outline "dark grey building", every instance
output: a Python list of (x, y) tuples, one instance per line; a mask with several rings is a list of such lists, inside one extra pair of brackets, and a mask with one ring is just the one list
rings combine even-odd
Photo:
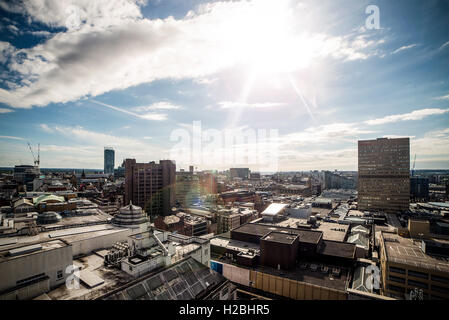
[(115, 152), (113, 149), (109, 147), (105, 147), (104, 150), (104, 173), (107, 174), (114, 174), (115, 158)]
[(428, 178), (418, 177), (411, 177), (410, 180), (410, 193), (411, 199), (415, 200), (420, 201), (424, 200), (425, 201), (429, 199), (429, 180)]

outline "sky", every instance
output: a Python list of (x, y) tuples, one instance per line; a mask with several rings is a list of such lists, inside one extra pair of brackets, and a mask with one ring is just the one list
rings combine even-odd
[[(223, 169), (240, 166), (262, 171), (274, 161), (278, 170), (357, 170), (357, 140), (385, 137), (410, 137), (411, 163), (416, 155), (416, 169), (449, 169), (449, 1), (387, 0), (383, 1), (345, 0), (208, 1), (194, 0), (29, 0), (0, 2), (0, 166), (32, 164), (33, 158), (27, 146), (29, 141), (35, 151), (40, 143), (41, 168), (103, 168), (103, 148), (108, 145), (116, 150), (116, 167), (126, 158), (134, 158), (139, 162), (174, 159), (180, 169), (192, 164), (199, 169)], [(379, 10), (366, 10), (372, 4)]]

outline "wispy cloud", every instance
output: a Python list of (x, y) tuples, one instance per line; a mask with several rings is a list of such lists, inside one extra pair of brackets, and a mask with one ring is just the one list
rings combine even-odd
[(420, 120), (428, 116), (442, 114), (449, 112), (449, 108), (447, 109), (431, 108), (425, 108), (427, 109), (416, 110), (409, 113), (393, 115), (388, 116), (381, 118), (369, 120), (363, 122), (368, 125), (380, 125), (388, 123), (392, 123), (401, 121), (416, 120)]
[(218, 103), (221, 108), (223, 109), (244, 108), (264, 108), (281, 107), (286, 105), (286, 103), (275, 102), (257, 103), (234, 102), (229, 101), (224, 101)]
[(141, 106), (130, 108), (134, 111), (139, 112), (145, 112), (159, 110), (178, 110), (183, 108), (181, 106), (172, 104), (168, 102), (158, 102), (147, 106)]
[(439, 49), (440, 50), (444, 49), (445, 47), (449, 46), (449, 41), (448, 41), (442, 45), (441, 46)]
[(0, 114), (9, 113), (13, 112), (15, 111), (10, 109), (4, 108), (0, 108)]
[(442, 100), (449, 100), (449, 95), (445, 95), (446, 96), (437, 97), (433, 99)]
[(318, 144), (322, 143), (324, 144), (335, 143), (349, 140), (352, 141), (360, 136), (360, 135), (374, 133), (374, 131), (359, 128), (356, 123), (334, 123), (313, 127), (309, 127), (302, 131), (288, 134), (285, 135), (280, 138), (280, 143), (288, 147), (293, 146), (301, 146)]
[(5, 139), (21, 140), (27, 140), (25, 139), (20, 137), (10, 136), (0, 136), (0, 138)]
[(403, 46), (393, 51), (392, 54), (395, 54), (400, 52), (406, 50), (413, 48), (417, 46), (417, 44), (413, 44), (409, 45)]
[(141, 114), (134, 112), (121, 108), (108, 104), (92, 99), (90, 101), (113, 110), (127, 114), (141, 119), (157, 121), (162, 121), (167, 119), (167, 115), (162, 113), (148, 113)]

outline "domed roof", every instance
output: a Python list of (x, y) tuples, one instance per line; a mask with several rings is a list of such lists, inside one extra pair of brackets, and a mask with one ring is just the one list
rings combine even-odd
[(112, 221), (113, 224), (118, 226), (135, 228), (133, 227), (139, 227), (139, 225), (147, 222), (148, 220), (146, 215), (142, 208), (134, 205), (130, 201), (130, 204), (121, 208), (120, 208), (119, 212), (114, 217)]
[(37, 218), (37, 222), (40, 224), (47, 224), (59, 222), (62, 218), (60, 214), (57, 213), (52, 211), (47, 211), (49, 212), (44, 212), (39, 214)]
[(121, 208), (120, 207), (120, 212), (125, 211), (131, 211), (138, 212), (142, 212), (142, 208), (138, 206), (132, 204), (131, 200), (130, 203), (130, 204)]

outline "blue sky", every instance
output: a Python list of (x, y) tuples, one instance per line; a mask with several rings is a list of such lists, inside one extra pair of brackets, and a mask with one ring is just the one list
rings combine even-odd
[[(193, 121), (201, 121), (201, 130), (277, 130), (279, 136), (258, 148), (276, 146), (279, 170), (340, 169), (357, 171), (357, 140), (388, 136), (411, 137), (411, 159), (416, 154), (416, 169), (449, 168), (449, 1), (416, 1), (412, 0), (366, 1), (357, 0), (333, 1), (205, 1), (187, 0), (107, 1), (67, 0), (55, 1), (30, 0), (1, 2), (0, 7), (0, 166), (32, 163), (32, 157), (25, 142), (41, 146), (41, 167), (103, 168), (103, 146), (113, 146), (116, 151), (116, 167), (125, 158), (135, 158), (143, 162), (173, 157), (180, 143), (170, 137), (181, 129), (191, 135)], [(247, 162), (204, 161), (219, 153), (213, 149), (203, 153), (203, 159), (185, 157), (177, 160), (178, 167), (185, 168), (192, 163), (200, 169), (224, 169), (242, 164), (258, 171), (257, 163)], [(368, 30), (365, 25), (367, 5), (375, 5), (379, 8), (380, 28)], [(196, 154), (189, 145), (180, 154)], [(232, 146), (226, 145), (219, 150), (227, 154)], [(251, 150), (254, 141), (246, 143)]]

